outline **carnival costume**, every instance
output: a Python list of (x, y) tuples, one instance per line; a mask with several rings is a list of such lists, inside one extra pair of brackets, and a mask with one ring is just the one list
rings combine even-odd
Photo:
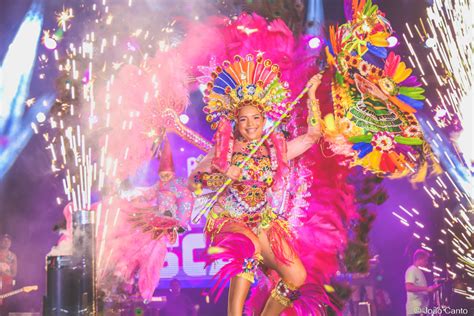
[[(244, 57), (236, 55), (232, 61), (225, 61), (211, 73), (204, 99), (206, 103), (204, 110), (207, 114), (207, 120), (216, 131), (213, 158), (206, 170), (196, 172), (193, 179), (199, 191), (203, 188), (216, 190), (223, 185), (226, 179), (225, 173), (230, 166), (242, 167), (241, 178), (227, 187), (216, 201), (208, 215), (205, 231), (210, 245), (208, 265), (219, 259), (231, 259), (214, 277), (218, 279), (213, 291), (232, 277), (239, 276), (253, 282), (258, 268), (262, 263), (261, 255), (255, 252), (255, 247), (252, 242), (240, 229), (253, 232), (256, 236), (262, 233), (266, 234), (273, 254), (278, 262), (283, 265), (291, 263), (296, 254), (293, 232), (288, 221), (288, 201), (283, 191), (288, 183), (289, 167), (286, 159), (287, 149), (286, 140), (281, 130), (272, 133), (259, 149), (254, 153), (244, 166), (243, 162), (260, 140), (246, 141), (235, 136), (232, 126), (241, 108), (245, 106), (255, 106), (270, 124), (282, 119), (287, 106), (286, 102), (289, 95), (288, 84), (282, 81), (279, 67), (260, 55), (248, 54)], [(301, 296), (300, 288), (280, 278), (271, 292), (271, 297), (284, 306), (289, 307)], [(319, 292), (317, 305), (326, 302), (324, 293)], [(222, 291), (222, 287), (217, 294), (217, 298)], [(265, 266), (266, 273), (271, 274)]]
[[(301, 192), (293, 192), (288, 200), (280, 206), (277, 219), (289, 219), (284, 226), (282, 237), (288, 239), (308, 271), (307, 286), (319, 294), (323, 284), (327, 284), (338, 268), (337, 255), (344, 250), (347, 237), (347, 224), (354, 216), (354, 191), (346, 181), (350, 166), (360, 165), (366, 170), (382, 175), (398, 177), (413, 174), (418, 182), (426, 173), (426, 167), (432, 157), (413, 112), (422, 105), (423, 90), (399, 57), (386, 51), (387, 39), (393, 32), (383, 14), (369, 1), (346, 1), (348, 23), (340, 27), (338, 33), (331, 29), (331, 45), (328, 49), (328, 62), (333, 68), (328, 73), (330, 84), (320, 86), (318, 97), (321, 101), (321, 111), (326, 115), (324, 123), (325, 144), (329, 144), (322, 156), (317, 147), (311, 149), (290, 165), (283, 160), (291, 186), (300, 188)], [(208, 85), (209, 96), (204, 101), (212, 104), (205, 109), (209, 112), (208, 121), (218, 129), (215, 137), (217, 158), (212, 162), (215, 170), (222, 172), (233, 162), (233, 151), (240, 151), (241, 145), (232, 138), (232, 131), (226, 115), (217, 115), (212, 97), (223, 98), (228, 94), (229, 101), (242, 88), (238, 70), (246, 69), (246, 54), (250, 51), (248, 42), (253, 43), (253, 51), (263, 51), (269, 55), (274, 54), (272, 47), (293, 47), (287, 51), (287, 64), (292, 64), (299, 45), (271, 45), (273, 27), (265, 24), (254, 14), (241, 16), (216, 38), (225, 42), (222, 46), (241, 55), (235, 62), (228, 53), (217, 52), (216, 56), (223, 56), (232, 61), (217, 67), (217, 72), (206, 72), (212, 76), (212, 83)], [(230, 215), (245, 204), (233, 205), (233, 200), (243, 201), (228, 188), (209, 216), (206, 228), (211, 241), (219, 247), (219, 242), (214, 238), (226, 223), (235, 219)], [(253, 289), (251, 297), (246, 306), (249, 313), (260, 313), (271, 290), (280, 288), (261, 274), (258, 286)], [(301, 127), (305, 121), (303, 112), (296, 115), (289, 120), (286, 128), (290, 135), (294, 137), (301, 134)], [(307, 310), (295, 309), (298, 314), (318, 313), (318, 303), (327, 302), (321, 294), (310, 304), (304, 304)], [(234, 274), (248, 272), (242, 269), (243, 263), (253, 254), (251, 249), (234, 261)], [(386, 96), (381, 98), (371, 87), (376, 77)], [(204, 186), (210, 178), (212, 183), (220, 177), (204, 174), (198, 179)], [(243, 218), (245, 227), (247, 221), (254, 221), (254, 213), (246, 211)], [(283, 73), (293, 89), (293, 82), (301, 78)], [(228, 208), (233, 210), (220, 213), (214, 210), (226, 209), (221, 203), (231, 199)], [(240, 29), (257, 31), (255, 36), (237, 31)], [(223, 118), (226, 123), (216, 127), (218, 120)], [(223, 251), (223, 257), (230, 259), (229, 251)], [(213, 253), (212, 259), (220, 258), (218, 253)], [(278, 39), (292, 37), (288, 33)], [(206, 32), (206, 27), (200, 26), (200, 31)], [(387, 86), (394, 82), (393, 91)], [(272, 185), (271, 192), (279, 192)], [(228, 248), (230, 242), (223, 237)], [(259, 225), (252, 222), (253, 229)], [(295, 201), (306, 200), (306, 204)]]
[[(152, 186), (132, 197), (127, 197), (128, 203), (120, 205), (123, 209), (116, 227), (110, 237), (111, 241), (107, 246), (111, 248), (111, 259), (113, 263), (114, 274), (127, 281), (132, 280), (136, 273), (138, 277), (138, 286), (141, 296), (145, 299), (151, 299), (156, 287), (159, 282), (161, 269), (156, 267), (163, 267), (168, 245), (176, 242), (179, 233), (188, 227), (193, 205), (193, 198), (184, 180), (174, 175), (174, 166), (169, 143), (165, 137), (161, 151), (159, 171), (160, 179)], [(160, 176), (164, 173), (169, 173), (168, 178)]]
[[(97, 98), (114, 110), (102, 114), (100, 117), (109, 117), (110, 122), (106, 121), (104, 128), (113, 128), (113, 132), (103, 142), (105, 160), (111, 162), (106, 169), (108, 179), (113, 179), (96, 207), (100, 205), (97, 249), (97, 257), (100, 261), (98, 272), (100, 286), (107, 291), (118, 283), (134, 283), (137, 279), (139, 294), (143, 299), (150, 300), (159, 282), (161, 270), (164, 264), (169, 244), (175, 242), (178, 232), (189, 226), (189, 220), (194, 201), (192, 194), (188, 189), (184, 179), (176, 177), (171, 148), (166, 135), (167, 126), (169, 119), (162, 114), (167, 109), (178, 115), (184, 112), (189, 101), (189, 93), (184, 61), (178, 55), (171, 52), (157, 51), (155, 55), (145, 59), (139, 65), (123, 64), (118, 70), (115, 78), (105, 86), (98, 88)], [(152, 187), (139, 187), (131, 183), (130, 178), (154, 157), (159, 156), (159, 172), (172, 173), (170, 179), (160, 178)], [(205, 148), (206, 143), (198, 139), (195, 143)]]

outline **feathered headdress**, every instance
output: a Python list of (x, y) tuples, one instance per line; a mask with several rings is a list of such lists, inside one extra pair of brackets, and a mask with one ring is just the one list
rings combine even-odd
[(248, 54), (243, 58), (237, 54), (232, 62), (228, 61), (224, 61), (221, 66), (217, 66), (211, 74), (211, 80), (207, 84), (207, 88), (205, 91), (204, 101), (207, 105), (202, 109), (207, 115), (206, 120), (210, 123), (212, 128), (216, 129), (219, 121), (223, 118), (231, 120), (235, 119), (240, 108), (246, 105), (252, 105), (259, 108), (261, 112), (272, 118), (278, 118), (286, 109), (286, 103), (284, 102), (290, 94), (287, 83), (280, 80), (281, 73), (278, 65), (274, 64), (268, 59), (264, 60), (262, 55), (256, 55)]

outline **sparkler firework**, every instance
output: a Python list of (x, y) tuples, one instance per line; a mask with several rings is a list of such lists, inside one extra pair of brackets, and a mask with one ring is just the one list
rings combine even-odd
[[(401, 205), (399, 211), (393, 213), (403, 225), (412, 227), (414, 237), (419, 239), (424, 248), (431, 251), (433, 247), (446, 247), (455, 257), (454, 264), (446, 263), (445, 267), (435, 267), (433, 274), (437, 276), (444, 272), (450, 279), (463, 278), (468, 283), (474, 279), (473, 212), (472, 200), (474, 191), (472, 150), (467, 145), (466, 136), (472, 133), (472, 103), (467, 106), (467, 101), (472, 95), (474, 72), (471, 62), (474, 58), (474, 22), (473, 18), (474, 8), (470, 2), (461, 0), (443, 1), (435, 0), (431, 6), (427, 8), (427, 17), (412, 25), (406, 22), (406, 31), (402, 37), (411, 54), (409, 60), (413, 68), (417, 68), (421, 76), (421, 80), (434, 92), (426, 99), (431, 119), (421, 118), (421, 122), (428, 140), (442, 163), (444, 172), (431, 181), (422, 186), (442, 220), (441, 235), (432, 240), (423, 229), (425, 225), (421, 221), (419, 212), (415, 209), (409, 210)], [(474, 290), (468, 287), (464, 289), (455, 289), (455, 292), (474, 301)], [(420, 43), (424, 43), (424, 48), (415, 49)], [(457, 142), (453, 146), (451, 138), (457, 138)]]
[[(69, 203), (68, 212), (87, 210), (96, 211), (97, 258), (99, 279), (105, 279), (115, 250), (108, 245), (122, 212), (119, 200), (133, 198), (127, 179), (137, 171), (142, 163), (151, 159), (160, 143), (166, 128), (174, 131), (202, 149), (210, 149), (210, 144), (198, 134), (186, 129), (185, 124), (177, 121), (177, 117), (184, 111), (188, 103), (187, 87), (189, 79), (184, 72), (173, 71), (185, 77), (176, 79), (172, 84), (182, 84), (179, 104), (165, 104), (171, 98), (178, 99), (162, 79), (161, 72), (171, 73), (171, 65), (181, 64), (177, 56), (166, 55), (174, 45), (177, 35), (174, 29), (173, 10), (178, 8), (171, 7), (166, 11), (159, 11), (142, 18), (147, 6), (131, 1), (113, 1), (103, 0), (66, 8), (57, 13), (57, 28), (43, 30), (42, 42), (46, 49), (42, 63), (43, 70), (53, 65), (58, 75), (58, 94), (49, 119), (34, 127), (42, 133), (47, 150), (51, 155), (51, 170), (61, 181), (66, 199), (58, 197), (57, 204)], [(145, 89), (135, 89), (126, 78), (134, 77), (136, 87), (146, 85)], [(136, 97), (137, 91), (142, 91), (144, 95)], [(123, 25), (133, 25), (129, 29)], [(44, 71), (39, 78), (44, 79)], [(152, 25), (153, 32), (147, 29)], [(169, 112), (163, 115), (164, 108)], [(161, 31), (154, 31), (157, 26)]]

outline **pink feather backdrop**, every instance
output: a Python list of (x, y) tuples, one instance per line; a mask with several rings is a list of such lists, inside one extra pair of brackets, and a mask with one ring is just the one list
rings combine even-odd
[[(309, 315), (321, 313), (319, 304), (323, 302), (330, 303), (323, 287), (338, 268), (338, 254), (344, 250), (347, 236), (347, 222), (356, 215), (353, 203), (353, 190), (345, 181), (348, 174), (348, 168), (345, 163), (345, 158), (341, 156), (326, 157), (321, 151), (319, 145), (315, 146), (294, 162), (293, 172), (308, 172), (305, 185), (310, 196), (306, 196), (306, 205), (300, 208), (295, 228), (296, 236), (295, 247), (308, 271), (307, 284), (302, 288), (303, 298), (286, 314)], [(256, 14), (243, 14), (234, 20), (223, 17), (213, 17), (204, 22), (190, 22), (187, 26), (187, 36), (180, 47), (183, 57), (191, 64), (194, 74), (204, 68), (198, 66), (210, 63), (209, 72), (214, 65), (226, 60), (230, 60), (236, 55), (263, 53), (264, 58), (268, 58), (280, 66), (283, 80), (288, 81), (294, 96), (298, 94), (309, 78), (317, 72), (316, 60), (320, 52), (308, 49), (307, 38), (296, 38), (282, 20), (275, 20), (270, 22)], [(248, 314), (261, 311), (277, 279), (273, 273), (273, 278), (261, 277), (258, 284), (253, 288), (251, 296), (246, 305)], [(291, 138), (305, 132), (299, 127), (306, 126), (306, 104), (302, 101), (292, 120), (290, 130)], [(324, 113), (332, 112), (332, 104), (330, 86), (331, 75), (326, 75), (325, 85), (319, 89), (318, 94)], [(205, 50), (196, 49), (205, 41)], [(305, 177), (295, 174), (294, 179)]]

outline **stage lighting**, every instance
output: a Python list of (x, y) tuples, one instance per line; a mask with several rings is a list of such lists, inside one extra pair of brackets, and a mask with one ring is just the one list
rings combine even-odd
[(187, 124), (189, 121), (189, 117), (185, 114), (181, 114), (179, 117), (180, 121), (184, 124)]
[(83, 76), (82, 81), (83, 84), (85, 84), (89, 83), (90, 79), (90, 75), (89, 71), (86, 71)]
[[(29, 140), (33, 131), (30, 127), (34, 122), (36, 114), (40, 111), (46, 112), (49, 108), (49, 104), (45, 107), (41, 106), (43, 100), (49, 103), (53, 96), (38, 96), (36, 104), (27, 105), (31, 81), (34, 71), (35, 61), (38, 57), (37, 50), (37, 44), (41, 34), (43, 20), (42, 7), (41, 1), (33, 1), (29, 10), (13, 38), (11, 43), (6, 42), (4, 47), (8, 48), (0, 61), (0, 77), (9, 79), (3, 80), (0, 86), (0, 143), (2, 143), (2, 147), (0, 151), (0, 181), (6, 173)], [(8, 139), (12, 141), (4, 145), (2, 139)], [(40, 63), (46, 62), (40, 56)], [(39, 73), (40, 79), (43, 73)]]
[(394, 36), (391, 36), (387, 38), (388, 43), (389, 43), (388, 47), (395, 47), (398, 43), (398, 38)]
[(46, 118), (45, 114), (41, 112), (39, 112), (36, 116), (36, 121), (37, 119), (38, 123), (42, 123), (45, 122)]
[(315, 38), (310, 39), (308, 43), (309, 47), (313, 49), (319, 48), (321, 45), (321, 39), (317, 37), (313, 37)]

